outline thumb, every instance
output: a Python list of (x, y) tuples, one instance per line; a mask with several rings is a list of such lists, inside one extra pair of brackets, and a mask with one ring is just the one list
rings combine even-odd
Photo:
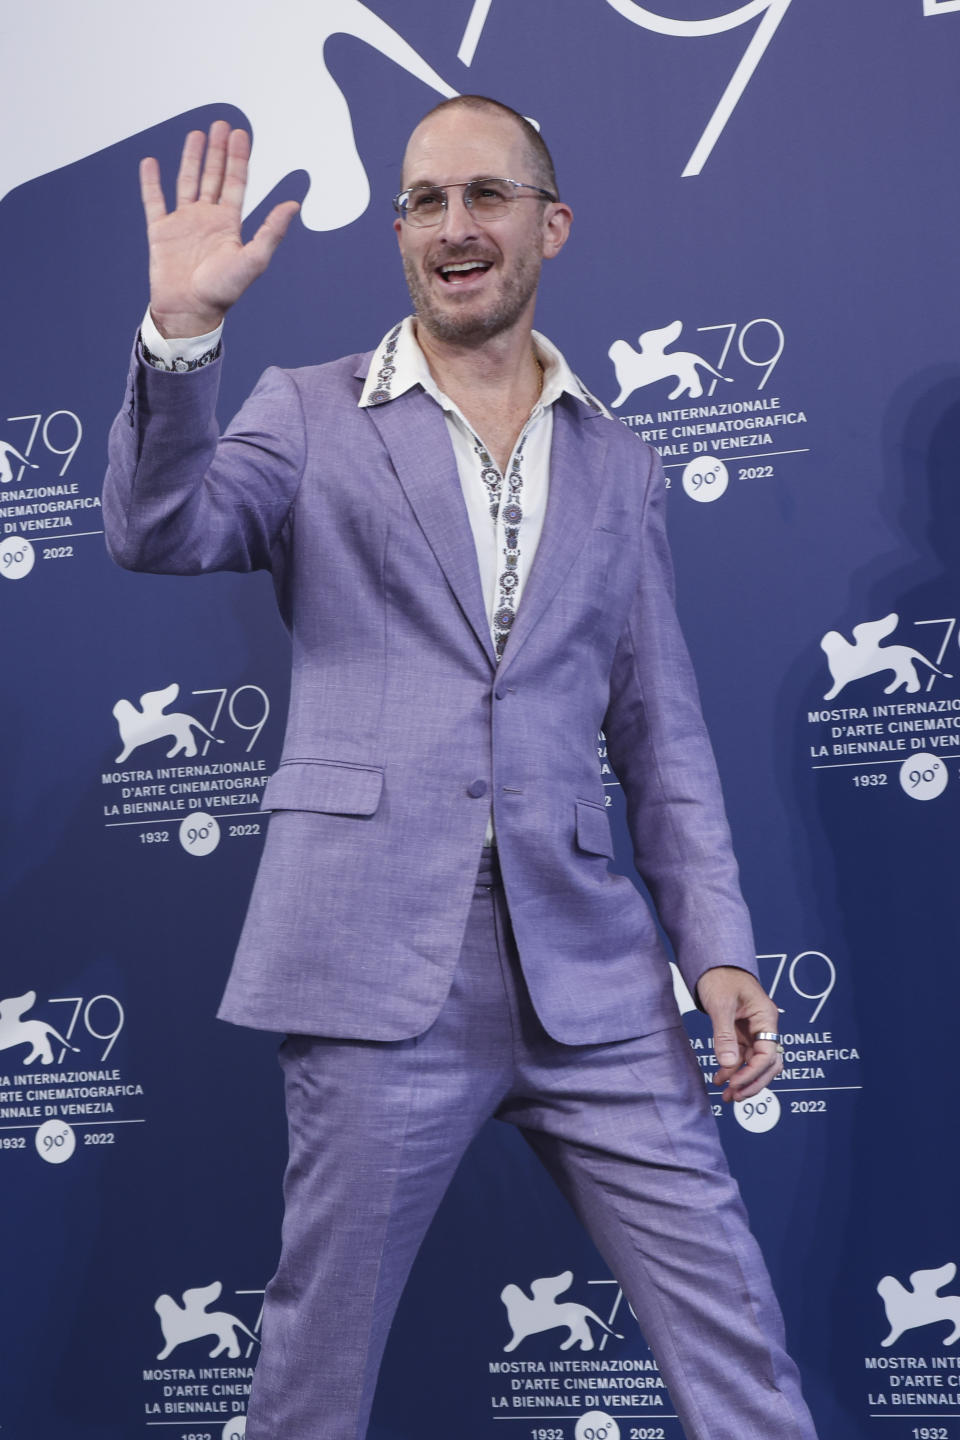
[(287, 201), (279, 204), (273, 208), (246, 247), (251, 257), (259, 268), (259, 274), (265, 270), (272, 256), (286, 234), (292, 220), (301, 208), (299, 202)]
[(735, 1015), (733, 1006), (723, 1004), (712, 1014), (714, 1051), (720, 1067), (738, 1066), (740, 1059), (740, 1051), (735, 1029)]

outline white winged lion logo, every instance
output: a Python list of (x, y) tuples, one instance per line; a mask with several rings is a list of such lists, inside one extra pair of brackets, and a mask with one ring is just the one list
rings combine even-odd
[(886, 695), (904, 686), (908, 694), (919, 692), (921, 685), (916, 666), (921, 664), (934, 674), (949, 679), (953, 677), (913, 648), (902, 644), (881, 645), (881, 641), (895, 630), (899, 622), (898, 613), (892, 612), (882, 619), (862, 623), (852, 628), (853, 644), (835, 629), (826, 633), (820, 643), (825, 654), (833, 684), (823, 698), (833, 700), (851, 681), (887, 671), (892, 671), (892, 680), (883, 688)]
[(182, 753), (187, 758), (194, 758), (198, 752), (194, 731), (198, 731), (209, 740), (222, 744), (222, 740), (215, 736), (195, 718), (184, 712), (166, 712), (166, 707), (174, 702), (179, 694), (179, 684), (174, 683), (161, 690), (144, 693), (140, 698), (139, 710), (127, 699), (116, 701), (112, 712), (116, 720), (123, 747), (116, 759), (117, 764), (123, 764), (135, 749), (152, 741), (160, 739), (173, 741), (172, 748), (167, 751), (167, 759)]
[(587, 1306), (571, 1301), (558, 1302), (558, 1298), (573, 1282), (573, 1272), (568, 1270), (556, 1276), (539, 1278), (531, 1283), (529, 1296), (516, 1284), (505, 1285), (500, 1297), (506, 1309), (512, 1333), (510, 1341), (503, 1347), (507, 1353), (516, 1349), (522, 1341), (532, 1335), (556, 1328), (565, 1328), (569, 1334), (559, 1347), (564, 1351), (578, 1344), (582, 1352), (594, 1349), (594, 1341), (590, 1326), (591, 1321), (616, 1339), (623, 1339)]
[(615, 340), (608, 350), (620, 389), (618, 396), (612, 403), (612, 408), (619, 408), (635, 390), (665, 379), (672, 379), (677, 383), (668, 396), (672, 400), (684, 394), (695, 400), (704, 394), (698, 367), (729, 383), (733, 377), (723, 375), (701, 356), (689, 351), (674, 351), (668, 354), (666, 348), (679, 338), (683, 327), (679, 319), (665, 327), (644, 332), (637, 338), (640, 348), (637, 352), (624, 340)]
[(53, 1064), (52, 1039), (67, 1050), (76, 1051), (74, 1047), (51, 1026), (44, 1021), (36, 1018), (24, 1020), (23, 1015), (37, 1002), (36, 992), (31, 990), (20, 996), (0, 1000), (0, 1051), (19, 1045), (29, 1045), (30, 1051), (20, 1062), (25, 1067), (38, 1060), (43, 1065)]
[(943, 1346), (953, 1345), (960, 1337), (960, 1295), (940, 1295), (940, 1291), (957, 1277), (957, 1265), (949, 1262), (938, 1268), (914, 1271), (909, 1277), (910, 1289), (906, 1288), (896, 1277), (889, 1275), (883, 1277), (877, 1285), (877, 1290), (883, 1300), (890, 1332), (880, 1343), (885, 1347), (889, 1347), (908, 1330), (940, 1322), (948, 1322), (952, 1328), (942, 1339)]
[(169, 1294), (162, 1294), (156, 1301), (154, 1307), (158, 1315), (165, 1344), (157, 1358), (163, 1361), (180, 1345), (192, 1340), (212, 1338), (215, 1342), (209, 1357), (215, 1358), (225, 1352), (232, 1359), (237, 1359), (241, 1352), (237, 1336), (240, 1331), (256, 1344), (259, 1338), (236, 1317), (226, 1311), (208, 1311), (206, 1307), (216, 1301), (222, 1293), (222, 1282), (214, 1281), (209, 1285), (183, 1291), (181, 1306)]
[(28, 467), (35, 469), (39, 468), (35, 463), (31, 462), (10, 443), (0, 439), (0, 483), (6, 484), (11, 482), (14, 477), (13, 465), (10, 457)]

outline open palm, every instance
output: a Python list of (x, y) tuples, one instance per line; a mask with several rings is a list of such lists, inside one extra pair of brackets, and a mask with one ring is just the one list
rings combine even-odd
[(159, 165), (153, 157), (141, 161), (140, 180), (150, 254), (150, 310), (162, 335), (181, 338), (205, 333), (217, 327), (232, 304), (265, 269), (300, 205), (292, 200), (276, 205), (249, 242), (243, 243), (241, 228), (250, 144), (248, 133), (217, 120), (206, 137), (201, 131), (191, 131), (185, 139), (176, 185), (176, 207), (168, 213), (161, 186)]

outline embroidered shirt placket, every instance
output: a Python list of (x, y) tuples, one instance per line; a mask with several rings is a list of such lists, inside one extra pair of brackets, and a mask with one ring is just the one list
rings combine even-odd
[(524, 446), (533, 416), (531, 416), (514, 450), (507, 471), (507, 500), (503, 505), (503, 477), (486, 448), (472, 430), (475, 451), (481, 463), (481, 477), (490, 497), (490, 513), (495, 529), (503, 535), (503, 564), (497, 577), (497, 597), (492, 620), (492, 630), (497, 660), (501, 660), (508, 637), (516, 616), (516, 593), (519, 582), (519, 539), (523, 513), (522, 505), (523, 475), (522, 463)]

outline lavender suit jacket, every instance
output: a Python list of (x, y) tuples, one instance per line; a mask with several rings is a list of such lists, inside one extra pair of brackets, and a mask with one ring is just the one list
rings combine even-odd
[(103, 513), (110, 552), (126, 568), (167, 574), (269, 568), (292, 641), (292, 693), (282, 761), (265, 789), (269, 834), (220, 1015), (231, 1021), (272, 1030), (380, 1040), (410, 1038), (430, 1026), (445, 999), (460, 949), (491, 801), (508, 904), (531, 997), (547, 1031), (566, 1044), (610, 1042), (678, 1023), (666, 954), (647, 904), (629, 879), (607, 872), (613, 846), (597, 758), (597, 731), (606, 731), (609, 756), (625, 792), (636, 861), (691, 990), (706, 967), (727, 962), (755, 971), (754, 948), (693, 675), (674, 611), (671, 564), (664, 530), (665, 484), (657, 456), (622, 425), (566, 394), (555, 406), (550, 492), (544, 530), (503, 660), (496, 666), (470, 526), (441, 408), (417, 388), (374, 408), (357, 408), (370, 356), (291, 371), (270, 369), (221, 438), (214, 417), (220, 365), (180, 375), (132, 363), (125, 405), (112, 428)]

